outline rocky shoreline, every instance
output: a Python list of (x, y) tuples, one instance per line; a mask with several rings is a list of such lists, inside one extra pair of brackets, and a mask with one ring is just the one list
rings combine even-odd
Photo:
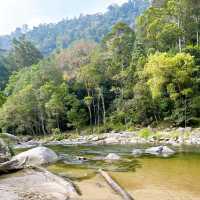
[(193, 129), (189, 127), (188, 128), (166, 129), (158, 131), (159, 130), (151, 130), (151, 135), (147, 137), (141, 137), (140, 132), (141, 131), (131, 131), (113, 132), (101, 134), (96, 134), (79, 136), (79, 137), (72, 139), (71, 138), (58, 141), (57, 140), (53, 140), (47, 141), (43, 139), (41, 140), (31, 140), (27, 142), (24, 142), (15, 146), (15, 148), (30, 148), (42, 145), (48, 146), (55, 145), (103, 145), (120, 144), (124, 145), (129, 144), (140, 144), (159, 145), (157, 144), (164, 145), (170, 145), (174, 146), (187, 145), (200, 145), (200, 128), (197, 128)]
[(67, 139), (59, 141), (50, 141), (45, 144), (48, 145), (61, 145), (88, 144), (96, 145), (117, 144), (156, 144), (171, 145), (175, 146), (180, 145), (200, 145), (200, 128), (194, 129), (193, 129), (189, 127), (187, 128), (170, 129), (166, 129), (161, 131), (155, 131), (155, 133), (152, 129), (152, 134), (148, 137), (145, 138), (140, 136), (140, 131), (136, 131), (130, 132), (129, 131), (117, 132), (106, 133), (98, 135), (96, 134), (84, 136), (80, 136), (80, 137), (73, 139)]

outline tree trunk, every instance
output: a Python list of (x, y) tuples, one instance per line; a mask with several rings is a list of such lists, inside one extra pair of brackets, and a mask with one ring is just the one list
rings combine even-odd
[(104, 96), (102, 90), (101, 91), (101, 96), (100, 94), (101, 97), (103, 110), (103, 123), (105, 126), (106, 122), (106, 114), (105, 107)]
[(185, 97), (184, 105), (185, 103), (184, 107), (185, 105), (185, 129), (187, 126), (187, 98)]
[(199, 19), (200, 18), (196, 17), (197, 29), (196, 36), (196, 40), (197, 44), (196, 44), (198, 48), (199, 44), (199, 23), (198, 25), (199, 21)]
[[(179, 50), (180, 54), (182, 51), (182, 44), (180, 35), (178, 40)], [(180, 19), (178, 17), (178, 28), (180, 28)]]
[(90, 106), (88, 105), (89, 114), (90, 120), (90, 126), (92, 126), (92, 115)]
[(41, 125), (42, 131), (45, 136), (47, 134), (45, 130), (44, 119), (42, 114), (40, 115)]
[(128, 194), (124, 189), (123, 190), (121, 186), (120, 188), (120, 185), (115, 182), (105, 171), (101, 170), (99, 170), (99, 172), (104, 178), (114, 191), (120, 195), (124, 200), (135, 200), (129, 195), (131, 194)]
[(97, 107), (97, 112), (98, 118), (97, 116), (98, 129), (98, 133), (99, 133), (100, 119), (100, 97), (98, 94), (98, 97), (97, 102), (98, 100)]

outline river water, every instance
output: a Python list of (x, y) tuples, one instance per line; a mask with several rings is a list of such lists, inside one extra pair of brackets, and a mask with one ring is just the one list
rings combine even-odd
[[(97, 172), (100, 168), (108, 171), (111, 176), (115, 180), (137, 200), (200, 200), (200, 147), (191, 147), (184, 146), (176, 148), (177, 153), (173, 156), (169, 158), (165, 158), (152, 156), (144, 156), (137, 158), (130, 154), (134, 148), (144, 148), (144, 146), (120, 145), (108, 145), (106, 146), (54, 146), (50, 147), (63, 157), (64, 162), (57, 163), (49, 167), (50, 171), (70, 177), (75, 182), (82, 192), (82, 199), (87, 200), (116, 200), (121, 198), (114, 193), (113, 193), (103, 179)], [(119, 161), (111, 162), (100, 160), (109, 153), (115, 153), (121, 156), (122, 159)], [(77, 156), (83, 157), (88, 159), (84, 162), (77, 160)]]

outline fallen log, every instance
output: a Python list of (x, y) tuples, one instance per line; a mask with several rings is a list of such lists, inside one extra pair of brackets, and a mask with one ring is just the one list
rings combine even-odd
[(110, 177), (108, 173), (100, 169), (99, 172), (101, 175), (103, 177), (113, 190), (123, 198), (123, 200), (134, 200), (132, 196), (127, 192), (117, 183)]

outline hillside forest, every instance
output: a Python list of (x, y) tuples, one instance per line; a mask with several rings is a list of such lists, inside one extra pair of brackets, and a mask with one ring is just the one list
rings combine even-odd
[(71, 20), (67, 19), (55, 24), (42, 25), (26, 32), (20, 29), (11, 35), (0, 38), (0, 48), (6, 50), (1, 53), (0, 64), (0, 131), (15, 134), (22, 134), (43, 135), (72, 130), (79, 132), (82, 128), (90, 127), (92, 131), (104, 132), (114, 130), (130, 129), (134, 127), (156, 127), (165, 124), (172, 126), (199, 126), (200, 122), (200, 0), (174, 0), (154, 1), (150, 6), (148, 1), (131, 0), (121, 6), (111, 5), (106, 13), (79, 17)]

